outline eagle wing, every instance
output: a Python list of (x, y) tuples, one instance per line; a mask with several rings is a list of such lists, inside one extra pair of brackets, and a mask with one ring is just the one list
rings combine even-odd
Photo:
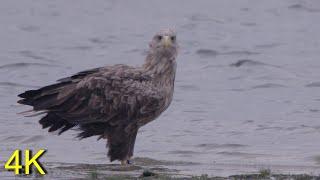
[[(140, 71), (129, 66), (123, 65), (116, 65), (84, 71), (70, 77), (59, 80), (59, 83), (44, 87), (37, 90), (30, 90), (18, 96), (24, 98), (17, 102), (33, 106), (34, 111), (45, 111), (47, 114), (39, 121), (43, 128), (49, 128), (49, 132), (60, 130), (59, 134), (75, 126), (85, 127), (87, 125), (90, 127), (105, 125), (112, 126), (128, 124), (142, 116), (154, 113), (159, 107), (163, 106), (163, 97), (157, 88), (152, 85), (149, 76), (145, 75)], [(104, 132), (94, 132), (94, 135), (100, 135)]]

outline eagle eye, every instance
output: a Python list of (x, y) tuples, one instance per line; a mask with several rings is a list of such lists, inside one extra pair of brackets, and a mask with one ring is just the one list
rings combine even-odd
[(161, 41), (163, 37), (160, 35), (158, 35), (157, 38), (160, 42)]
[(176, 38), (175, 36), (171, 36), (172, 43), (173, 42), (177, 39)]

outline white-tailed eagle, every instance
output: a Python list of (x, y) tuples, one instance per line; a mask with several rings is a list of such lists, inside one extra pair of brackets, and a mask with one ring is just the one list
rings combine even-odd
[(119, 160), (124, 164), (128, 163), (133, 154), (135, 141), (138, 129), (142, 126), (158, 117), (171, 103), (174, 89), (174, 84), (176, 69), (176, 60), (178, 48), (176, 34), (172, 29), (167, 29), (159, 32), (153, 37), (150, 43), (150, 47), (144, 64), (140, 67), (133, 67), (121, 64), (102, 67), (80, 72), (72, 76), (58, 80), (56, 84), (46, 86), (36, 90), (30, 90), (18, 95), (22, 98), (17, 103), (33, 106), (32, 112), (36, 114), (46, 113), (39, 122), (43, 128), (48, 128), (49, 132), (57, 131), (60, 134), (74, 127), (80, 129), (79, 138), (86, 138), (92, 136), (98, 136), (107, 140), (108, 154), (110, 161)]

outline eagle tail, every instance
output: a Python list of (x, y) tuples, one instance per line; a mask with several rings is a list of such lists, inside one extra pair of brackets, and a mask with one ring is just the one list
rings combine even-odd
[(80, 125), (79, 128), (82, 132), (78, 134), (77, 138), (82, 139), (87, 138), (89, 137), (99, 135), (98, 140), (102, 138), (106, 138), (104, 136), (107, 131), (108, 124), (100, 122), (101, 123), (84, 124)]
[[(25, 112), (20, 113), (27, 116), (34, 116), (42, 114), (47, 113), (44, 117), (41, 118), (39, 122), (42, 126), (42, 129), (49, 128), (48, 132), (51, 132), (59, 130), (59, 135), (76, 125), (70, 123), (65, 119), (63, 119), (55, 109), (65, 102), (67, 98), (58, 98), (59, 93), (72, 83), (68, 82), (61, 82), (56, 84), (51, 85), (35, 90), (30, 90), (18, 95), (21, 99), (17, 102), (21, 104), (33, 106), (33, 109)], [(28, 113), (32, 115), (27, 115), (26, 115)]]
[(70, 123), (66, 120), (57, 115), (55, 112), (50, 112), (45, 116), (39, 120), (39, 122), (42, 126), (43, 129), (48, 128), (49, 128), (48, 132), (53, 132), (59, 130), (59, 135), (77, 125), (73, 124)]

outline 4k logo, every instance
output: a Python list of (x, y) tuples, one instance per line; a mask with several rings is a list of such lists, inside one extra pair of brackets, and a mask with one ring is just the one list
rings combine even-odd
[[(24, 174), (28, 175), (32, 173), (31, 172), (32, 166), (35, 166), (36, 170), (42, 175), (45, 175), (46, 173), (45, 169), (43, 168), (41, 164), (38, 160), (45, 152), (46, 151), (42, 149), (37, 152), (33, 157), (32, 155), (32, 151), (27, 149), (27, 150), (24, 151), (24, 167), (22, 164), (22, 158), (23, 158), (21, 150), (15, 150), (11, 156), (5, 164), (5, 169), (10, 171), (14, 171), (15, 174)], [(21, 171), (24, 169), (24, 172)]]

